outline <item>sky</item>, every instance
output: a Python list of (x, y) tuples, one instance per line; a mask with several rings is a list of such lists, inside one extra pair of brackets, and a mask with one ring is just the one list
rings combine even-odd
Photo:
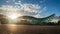
[(60, 0), (0, 0), (0, 13), (8, 15), (17, 14), (19, 15), (17, 16), (21, 15), (25, 15), (32, 16), (40, 18), (41, 17), (45, 17), (55, 13), (57, 15), (55, 16), (60, 16)]

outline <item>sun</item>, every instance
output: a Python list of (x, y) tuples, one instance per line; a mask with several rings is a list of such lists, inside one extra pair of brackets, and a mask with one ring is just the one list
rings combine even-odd
[(16, 14), (12, 14), (8, 16), (9, 18), (14, 19), (18, 18), (18, 17), (22, 15), (18, 14), (20, 15)]
[(17, 17), (17, 15), (10, 15), (9, 17), (12, 19), (16, 19)]

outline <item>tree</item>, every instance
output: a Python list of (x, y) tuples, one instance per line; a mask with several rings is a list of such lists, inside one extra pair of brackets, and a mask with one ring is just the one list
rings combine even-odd
[(8, 22), (7, 16), (5, 15), (0, 14), (0, 23), (3, 24), (7, 24)]
[(58, 25), (60, 25), (60, 19), (58, 22)]

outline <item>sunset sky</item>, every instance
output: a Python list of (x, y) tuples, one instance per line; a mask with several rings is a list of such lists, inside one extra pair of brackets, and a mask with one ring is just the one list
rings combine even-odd
[[(1, 8), (0, 12), (1, 13), (7, 14), (5, 13), (10, 12), (12, 12), (9, 14), (13, 14), (15, 11), (16, 14), (20, 13), (20, 15), (27, 15), (37, 17), (45, 17), (50, 15), (54, 13), (58, 16), (60, 16), (60, 0), (0, 0), (0, 10)], [(2, 9), (4, 11), (1, 12)]]

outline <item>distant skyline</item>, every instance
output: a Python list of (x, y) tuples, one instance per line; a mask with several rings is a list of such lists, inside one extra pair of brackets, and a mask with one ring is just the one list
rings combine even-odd
[[(36, 17), (45, 17), (50, 15), (54, 13), (57, 15), (55, 16), (60, 16), (60, 0), (0, 0), (0, 9), (3, 9), (5, 11), (7, 8), (8, 10), (7, 11), (16, 11), (17, 13), (17, 10), (19, 14), (19, 11), (21, 15), (28, 15)], [(12, 9), (13, 9), (14, 10), (12, 10)]]

